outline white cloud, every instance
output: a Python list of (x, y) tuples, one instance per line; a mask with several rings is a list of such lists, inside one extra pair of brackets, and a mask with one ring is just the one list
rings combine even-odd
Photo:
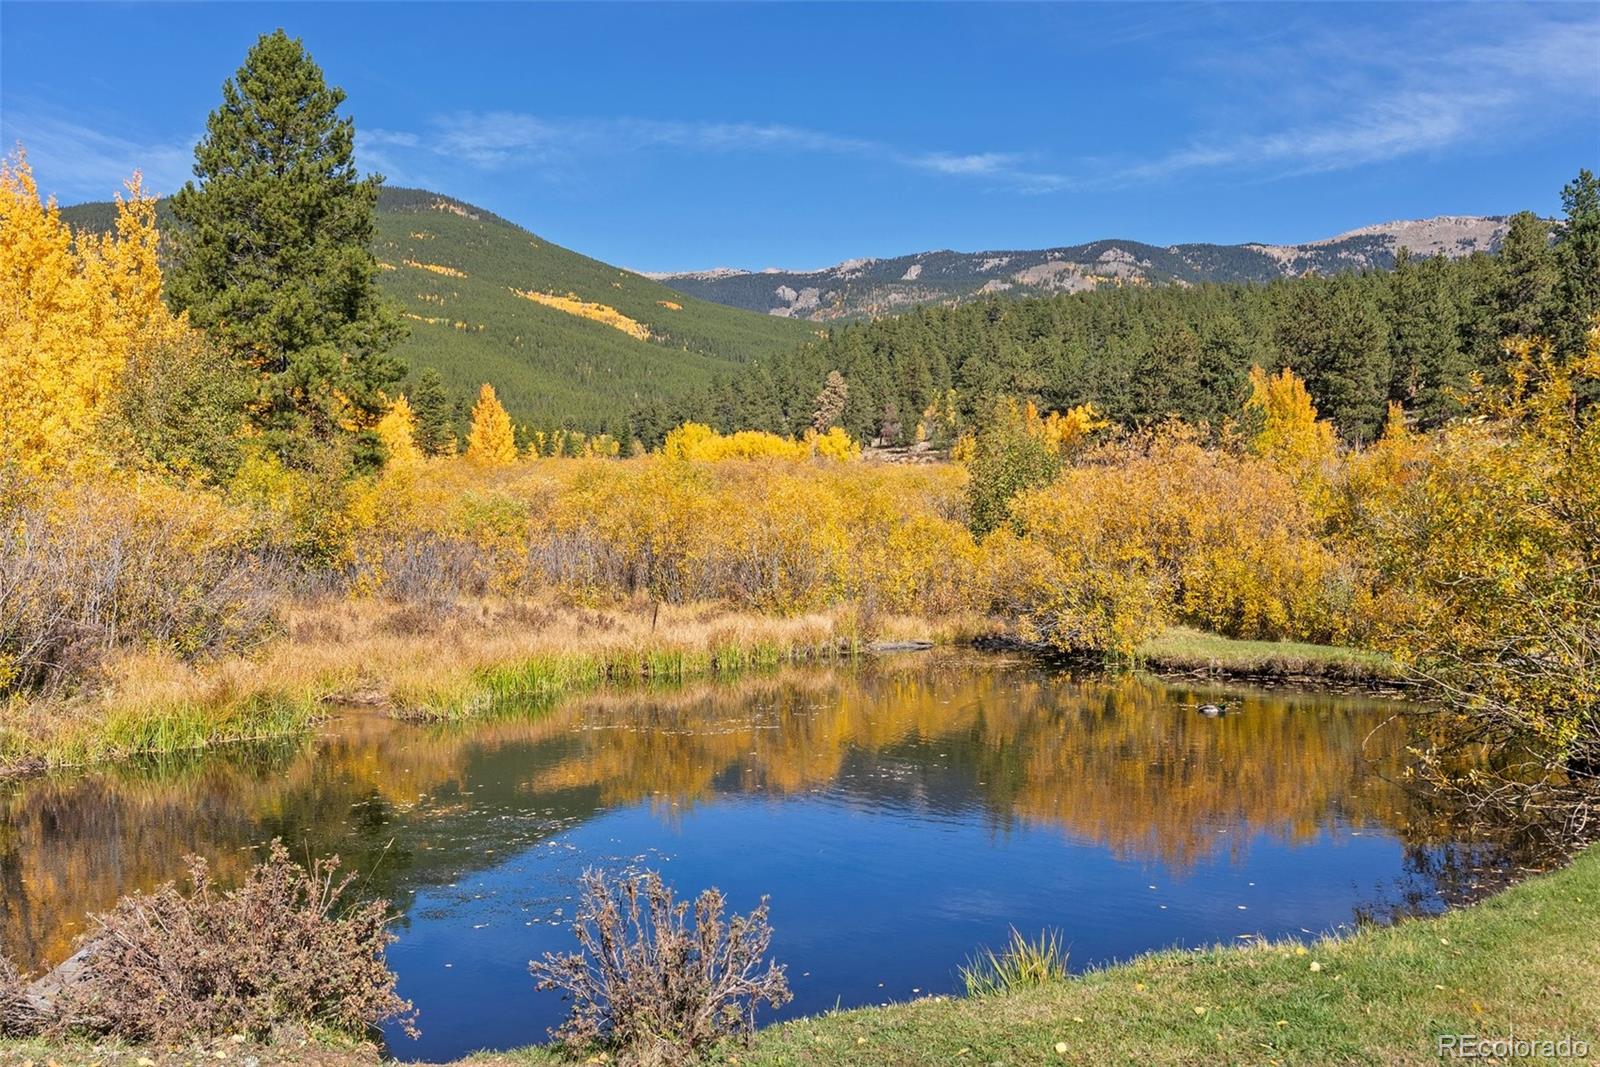
[(172, 141), (142, 140), (96, 130), (46, 110), (32, 111), (8, 101), (0, 131), (8, 152), (19, 144), (24, 148), (43, 195), (55, 195), (63, 202), (110, 199), (136, 170), (142, 174), (145, 190), (166, 196), (179, 188), (192, 176), (193, 146), (199, 136)]
[(534, 164), (556, 169), (575, 166), (586, 159), (653, 150), (716, 153), (776, 153), (847, 156), (884, 161), (913, 170), (940, 175), (989, 179), (996, 184), (1032, 189), (1058, 179), (1053, 175), (1032, 173), (1021, 168), (1022, 157), (1014, 153), (992, 152), (961, 153), (906, 150), (886, 142), (838, 135), (793, 125), (707, 121), (672, 121), (632, 118), (551, 118), (518, 112), (457, 112), (432, 119), (425, 133), (375, 130), (374, 146), (403, 145), (485, 169)]
[[(1151, 145), (1147, 153), (1100, 159), (1045, 142), (1014, 151), (898, 145), (892, 139), (850, 136), (784, 123), (644, 119), (632, 117), (554, 117), (504, 109), (441, 114), (410, 129), (359, 128), (358, 160), (397, 183), (435, 185), (464, 166), (488, 171), (512, 168), (579, 180), (605, 160), (646, 152), (838, 157), (902, 170), (915, 176), (1025, 194), (1177, 182), (1208, 174), (1255, 181), (1353, 168), (1430, 152), (1513, 143), (1519, 136), (1588, 114), (1600, 107), (1600, 17), (1593, 8), (1421, 7), (1382, 31), (1305, 13), (1269, 32), (1247, 32), (1253, 22), (1224, 7), (1162, 10), (1134, 26), (1138, 36), (1169, 34), (1203, 21), (1211, 35), (1168, 73), (1169, 85), (1205, 85), (1186, 133)], [(84, 118), (8, 98), (0, 122), (5, 147), (23, 142), (43, 188), (67, 200), (107, 197), (137, 168), (149, 188), (170, 193), (190, 177), (194, 137), (162, 141), (125, 128), (93, 129)], [(1228, 47), (1213, 46), (1217, 30), (1239, 24)], [(1596, 143), (1574, 144), (1574, 155), (1592, 154)]]
[(1235, 113), (1226, 132), (1197, 137), (1185, 146), (1150, 159), (1113, 166), (1097, 184), (1166, 180), (1205, 170), (1248, 170), (1257, 178), (1287, 177), (1307, 173), (1346, 169), (1432, 151), (1496, 142), (1585, 108), (1591, 116), (1600, 96), (1600, 19), (1541, 18), (1526, 9), (1518, 9), (1519, 26), (1502, 33), (1478, 23), (1476, 39), (1447, 27), (1422, 22), (1395, 36), (1317, 39), (1297, 47), (1277, 47), (1252, 61), (1245, 56), (1209, 57), (1208, 66), (1259, 72), (1254, 91), (1243, 94), (1273, 121), (1273, 127), (1241, 134), (1232, 130), (1249, 122)]

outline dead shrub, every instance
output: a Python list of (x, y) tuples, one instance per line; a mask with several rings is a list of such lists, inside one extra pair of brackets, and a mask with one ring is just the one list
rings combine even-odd
[(308, 869), (293, 862), (282, 843), (274, 839), (268, 855), (235, 890), (223, 892), (214, 885), (204, 860), (190, 857), (188, 893), (169, 882), (153, 892), (124, 897), (112, 911), (95, 917), (82, 975), (63, 992), (61, 1013), (65, 1026), (131, 1040), (172, 1043), (239, 1032), (264, 1040), (281, 1024), (315, 1025), (364, 1036), (383, 1021), (397, 1019), (414, 1036), (414, 1008), (395, 993), (395, 975), (387, 967), (383, 952), (392, 939), (388, 902), (349, 900), (353, 875), (338, 877), (338, 858), (314, 862)]
[(550, 1033), (574, 1052), (599, 1046), (615, 1052), (621, 1064), (642, 1067), (683, 1063), (726, 1036), (747, 1036), (753, 1030), (756, 1007), (763, 1001), (777, 1008), (791, 999), (783, 966), (763, 961), (771, 940), (766, 897), (752, 913), (723, 921), (725, 898), (717, 888), (706, 889), (694, 902), (692, 926), (689, 921), (690, 903), (677, 901), (656, 872), (626, 876), (613, 886), (601, 871), (584, 872), (582, 902), (574, 928), (582, 951), (569, 954), (548, 953), (529, 967), (541, 990), (559, 989), (573, 1004), (567, 1021)]
[(109, 484), (22, 485), (0, 470), (0, 694), (9, 689), (50, 691), (89, 681), (116, 652), (157, 647), (188, 661), (248, 647), (270, 634), (275, 624), (277, 564), (254, 549), (237, 516), (216, 497), (151, 482), (126, 487)]
[(381, 564), (381, 587), (385, 596), (393, 601), (429, 605), (451, 602), (464, 597), (481, 597), (489, 594), (494, 584), (496, 562), (484, 548), (464, 538), (447, 536), (427, 531), (407, 531), (398, 533), (375, 544)]
[(494, 613), (492, 621), (497, 626), (513, 625), (524, 630), (533, 631), (545, 630), (555, 624), (560, 616), (549, 606), (525, 600), (515, 600), (502, 607)]
[(39, 1020), (34, 1005), (28, 996), (25, 978), (8, 958), (0, 955), (0, 1037), (18, 1037), (31, 1036), (36, 1031)]
[(380, 621), (377, 628), (383, 634), (404, 637), (417, 637), (436, 633), (452, 622), (461, 612), (457, 605), (451, 602), (438, 602), (433, 604), (405, 603), (388, 610)]

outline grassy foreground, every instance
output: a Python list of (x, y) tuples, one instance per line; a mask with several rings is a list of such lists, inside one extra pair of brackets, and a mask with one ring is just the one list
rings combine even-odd
[[(1579, 855), (1568, 869), (1537, 877), (1474, 906), (1436, 918), (1365, 930), (1342, 939), (1157, 953), (1044, 988), (977, 999), (936, 998), (797, 1020), (760, 1031), (750, 1048), (729, 1046), (710, 1061), (742, 1065), (1222, 1063), (1285, 1064), (1436, 1064), (1439, 1034), (1588, 1041), (1591, 1058), (1600, 1055), (1600, 846)], [(251, 1050), (226, 1042), (174, 1052), (0, 1042), (0, 1064), (213, 1063), (253, 1056), (262, 1067), (299, 1063), (344, 1067), (376, 1063), (374, 1050), (311, 1046)], [(566, 1062), (554, 1049), (536, 1047), (469, 1058), (476, 1067), (540, 1067)]]

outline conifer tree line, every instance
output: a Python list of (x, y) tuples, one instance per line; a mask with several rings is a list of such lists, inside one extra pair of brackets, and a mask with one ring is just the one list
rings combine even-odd
[(1216, 428), (1242, 406), (1251, 367), (1291, 368), (1306, 380), (1319, 408), (1350, 441), (1373, 441), (1391, 401), (1400, 403), (1418, 427), (1437, 426), (1460, 412), (1460, 399), (1476, 373), (1493, 382), (1507, 337), (1551, 335), (1563, 355), (1581, 350), (1583, 325), (1600, 307), (1600, 184), (1587, 168), (1562, 190), (1564, 217), (1553, 224), (1527, 211), (1514, 216), (1499, 251), (1456, 260), (1399, 253), (1394, 269), (1296, 278), (1263, 285), (1129, 286), (1048, 298), (992, 299), (957, 307), (928, 307), (892, 318), (837, 327), (827, 338), (726, 381), (674, 408), (652, 401), (634, 408), (631, 431), (649, 445), (687, 417), (726, 431), (744, 428), (795, 435), (825, 414), (859, 440), (907, 445), (932, 422), (923, 413), (953, 407), (961, 420), (980, 425), (1000, 397), (1026, 398), (1045, 410), (1064, 410), (1086, 402), (1125, 427), (1153, 424), (1173, 415)]

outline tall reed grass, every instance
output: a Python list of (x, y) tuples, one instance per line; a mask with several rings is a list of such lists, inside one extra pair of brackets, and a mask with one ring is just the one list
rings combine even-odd
[(983, 949), (966, 965), (958, 968), (968, 996), (983, 996), (1039, 987), (1068, 978), (1068, 955), (1059, 930), (1043, 930), (1035, 940), (1029, 940), (1013, 927), (1008, 942), (998, 953), (990, 948)]

